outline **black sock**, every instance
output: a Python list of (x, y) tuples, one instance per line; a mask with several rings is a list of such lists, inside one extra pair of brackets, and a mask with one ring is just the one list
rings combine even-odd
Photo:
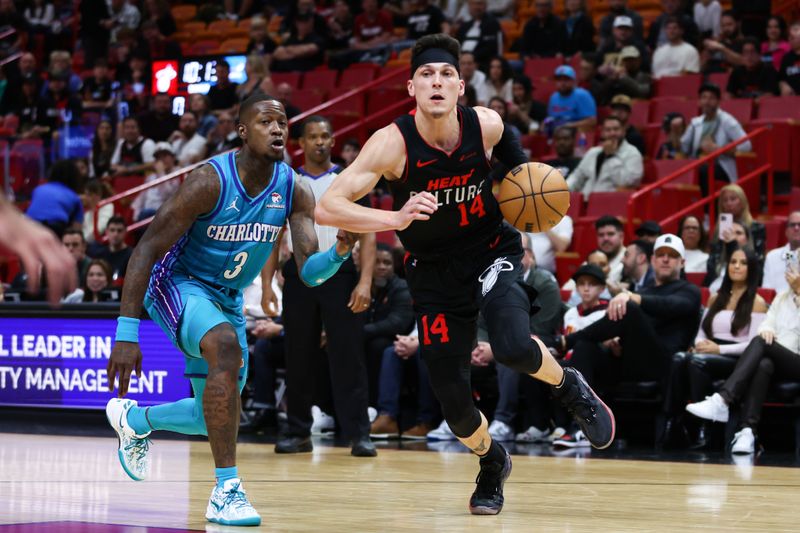
[(486, 454), (480, 457), (481, 463), (486, 462), (497, 463), (501, 463), (501, 464), (505, 462), (505, 450), (496, 440), (492, 440), (489, 450)]

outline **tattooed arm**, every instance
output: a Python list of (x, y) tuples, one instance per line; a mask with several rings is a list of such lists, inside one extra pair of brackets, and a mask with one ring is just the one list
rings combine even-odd
[(325, 281), (338, 271), (339, 267), (349, 256), (357, 236), (351, 233), (340, 230), (337, 236), (337, 243), (327, 251), (318, 252), (319, 245), (314, 225), (314, 216), (315, 200), (309, 184), (298, 178), (295, 183), (294, 195), (292, 205), (292, 212), (289, 216), (294, 257), (302, 281), (308, 286), (317, 286)]
[[(215, 171), (210, 165), (204, 165), (191, 172), (175, 194), (162, 205), (139, 243), (135, 248), (128, 264), (120, 311), (121, 320), (135, 321), (141, 314), (143, 302), (153, 265), (191, 226), (197, 217), (214, 209), (220, 193), (219, 181)], [(137, 375), (141, 375), (141, 353), (137, 341), (116, 341), (108, 364), (109, 391), (113, 391), (115, 377), (119, 372), (119, 397), (126, 395), (131, 373), (135, 368)]]

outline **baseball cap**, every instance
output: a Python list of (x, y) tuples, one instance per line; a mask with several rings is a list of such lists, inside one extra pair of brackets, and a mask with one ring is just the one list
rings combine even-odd
[(685, 258), (685, 249), (681, 238), (673, 234), (667, 233), (659, 236), (656, 240), (653, 249), (656, 254), (660, 248), (670, 248), (678, 252), (681, 258)]
[(554, 76), (555, 78), (562, 77), (566, 77), (575, 80), (576, 76), (575, 70), (571, 66), (567, 65), (561, 65), (555, 69)]
[(167, 152), (174, 156), (175, 156), (175, 152), (171, 144), (162, 140), (161, 142), (156, 143), (153, 153), (154, 155), (158, 155), (161, 152)]
[(631, 98), (624, 94), (618, 94), (613, 97), (610, 103), (610, 108), (621, 107), (626, 107), (630, 112), (631, 108)]
[(606, 278), (602, 270), (598, 266), (591, 264), (584, 264), (580, 266), (572, 277), (573, 280), (577, 282), (578, 279), (582, 276), (589, 276), (594, 278), (602, 284), (606, 284)]
[(628, 27), (633, 28), (633, 22), (631, 17), (622, 15), (615, 17), (613, 25), (614, 28), (621, 27)]
[(639, 50), (634, 46), (629, 45), (622, 48), (619, 54), (619, 59), (633, 58), (637, 58), (641, 57)]
[(652, 220), (646, 220), (636, 229), (635, 233), (637, 236), (648, 235), (652, 235), (657, 236), (661, 234), (662, 230), (661, 226), (656, 222)]

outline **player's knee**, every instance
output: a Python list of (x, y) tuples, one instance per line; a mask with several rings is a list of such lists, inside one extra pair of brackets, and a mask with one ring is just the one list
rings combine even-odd
[(242, 363), (242, 350), (235, 332), (231, 327), (213, 329), (209, 334), (208, 345), (211, 357), (208, 358), (210, 367), (215, 366), (226, 371), (237, 372)]
[(763, 358), (759, 361), (758, 368), (758, 372), (767, 376), (771, 376), (774, 372), (774, 364), (772, 360), (768, 358)]
[(492, 339), (491, 345), (494, 356), (497, 362), (522, 373), (531, 374), (538, 372), (542, 362), (542, 354), (539, 345), (526, 334), (514, 334), (513, 332), (507, 335), (503, 335), (496, 339)]

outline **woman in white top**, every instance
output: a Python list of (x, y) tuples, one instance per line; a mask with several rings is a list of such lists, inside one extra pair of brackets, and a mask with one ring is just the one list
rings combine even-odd
[[(733, 453), (754, 453), (754, 429), (759, 422), (761, 410), (773, 372), (777, 371), (785, 379), (800, 379), (800, 315), (797, 295), (800, 291), (800, 275), (788, 270), (787, 280), (793, 289), (779, 294), (758, 327), (754, 328), (760, 306), (757, 301), (754, 305), (749, 334), (750, 338), (737, 360), (733, 371), (720, 390), (702, 401), (698, 401), (703, 391), (692, 392), (694, 403), (687, 405), (687, 411), (705, 420), (728, 422), (728, 404), (742, 399), (742, 417), (740, 427), (734, 438)], [(744, 338), (736, 338), (738, 348), (745, 344)]]
[(707, 248), (707, 235), (699, 219), (691, 214), (682, 218), (679, 224), (678, 235), (683, 241), (685, 248), (685, 260), (684, 271), (687, 273), (706, 273), (708, 257)]
[(507, 60), (501, 57), (495, 57), (490, 60), (488, 70), (488, 74), (485, 81), (478, 87), (476, 87), (476, 95), (479, 105), (486, 106), (492, 97), (497, 97), (502, 98), (505, 102), (509, 102), (513, 101), (513, 72)]
[[(106, 183), (99, 179), (91, 179), (86, 183), (82, 197), (84, 208), (84, 217), (82, 229), (86, 242), (91, 244), (96, 242), (94, 230), (95, 230), (95, 206), (103, 199), (110, 197), (112, 193), (111, 189)], [(97, 227), (98, 233), (102, 236), (110, 219), (114, 214), (114, 204), (107, 204), (100, 208), (97, 213)]]

